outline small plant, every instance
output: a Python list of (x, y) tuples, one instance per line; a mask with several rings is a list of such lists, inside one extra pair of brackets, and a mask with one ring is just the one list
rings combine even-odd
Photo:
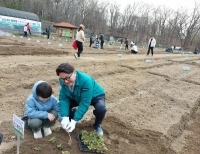
[(81, 141), (86, 145), (88, 149), (94, 152), (100, 153), (104, 153), (108, 150), (105, 145), (104, 142), (103, 137), (99, 135), (96, 131), (89, 132), (85, 130), (81, 131)]
[(52, 137), (51, 137), (49, 141), (53, 143), (57, 142), (56, 141), (56, 137), (54, 136)]
[(63, 147), (62, 143), (60, 143), (56, 145), (56, 148), (60, 150), (64, 149), (63, 148)]
[(37, 146), (39, 147), (37, 147), (32, 148), (36, 151), (41, 151), (41, 147)]

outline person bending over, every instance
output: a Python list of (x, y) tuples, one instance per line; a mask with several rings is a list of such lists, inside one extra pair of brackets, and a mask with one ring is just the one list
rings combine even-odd
[[(88, 110), (90, 106), (90, 105), (94, 107), (93, 113), (96, 118), (94, 123), (93, 126), (94, 130), (98, 132), (101, 135), (103, 135), (103, 131), (101, 125), (106, 113), (105, 100), (105, 92), (101, 85), (97, 82), (94, 78), (87, 74), (77, 70), (71, 65), (67, 63), (62, 63), (57, 67), (56, 72), (59, 77), (60, 88), (59, 95), (60, 108), (61, 118), (61, 124), (62, 128), (66, 130), (68, 132), (72, 132), (75, 128), (76, 123), (83, 118), (83, 117)], [(75, 107), (79, 107), (77, 109), (73, 108)]]

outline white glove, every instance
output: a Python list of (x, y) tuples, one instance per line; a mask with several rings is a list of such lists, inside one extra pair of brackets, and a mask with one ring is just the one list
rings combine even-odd
[(66, 130), (68, 124), (70, 123), (69, 118), (70, 117), (63, 117), (61, 123), (62, 128)]
[(68, 132), (72, 132), (75, 128), (75, 126), (77, 122), (75, 120), (71, 119), (71, 121), (67, 126), (66, 131)]

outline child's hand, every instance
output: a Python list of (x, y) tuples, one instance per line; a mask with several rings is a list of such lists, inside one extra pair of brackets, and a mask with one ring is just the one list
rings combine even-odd
[(48, 119), (51, 121), (53, 121), (55, 118), (53, 114), (49, 113), (48, 114)]

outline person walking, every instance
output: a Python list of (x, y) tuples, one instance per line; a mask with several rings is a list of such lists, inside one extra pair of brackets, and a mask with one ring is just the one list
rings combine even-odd
[(31, 36), (30, 26), (29, 22), (28, 24), (27, 22), (27, 30)]
[(27, 37), (27, 25), (25, 25), (24, 28), (24, 33), (23, 37)]
[(41, 129), (43, 129), (44, 135), (45, 136), (52, 134), (52, 132), (50, 128), (51, 127), (55, 124), (57, 118), (61, 118), (59, 113), (60, 111), (58, 99), (54, 96), (52, 94), (52, 88), (47, 82), (43, 81), (36, 81), (32, 89), (32, 93), (27, 99), (25, 105), (25, 115), (23, 118), (28, 120), (27, 123), (28, 123), (28, 127), (32, 129), (34, 136), (35, 139), (38, 139), (43, 137)]
[(101, 49), (103, 49), (104, 41), (104, 36), (101, 32), (99, 36)]
[(76, 59), (80, 58), (80, 54), (82, 53), (83, 49), (83, 44), (85, 40), (84, 29), (84, 25), (82, 24), (80, 24), (78, 30), (77, 34), (76, 35), (76, 40), (78, 48), (78, 52), (74, 54), (74, 56)]
[[(94, 78), (87, 74), (83, 72), (76, 70), (73, 66), (68, 63), (62, 63), (57, 67), (56, 72), (56, 73), (59, 77), (60, 88), (59, 95), (60, 109), (61, 119), (61, 124), (62, 128), (66, 130), (68, 132), (72, 132), (75, 128), (76, 123), (80, 120), (81, 120), (88, 110), (90, 106), (94, 107), (93, 113), (96, 118), (94, 123), (93, 126), (94, 130), (101, 135), (103, 135), (103, 130), (101, 126), (103, 120), (107, 111), (105, 105), (105, 92), (103, 88)], [(79, 107), (76, 110), (75, 107)]]
[(50, 35), (50, 27), (47, 27), (46, 29), (47, 39), (49, 39)]
[(148, 49), (147, 55), (148, 57), (149, 53), (151, 49), (151, 53), (153, 57), (153, 50), (156, 44), (156, 40), (152, 35), (148, 42)]

